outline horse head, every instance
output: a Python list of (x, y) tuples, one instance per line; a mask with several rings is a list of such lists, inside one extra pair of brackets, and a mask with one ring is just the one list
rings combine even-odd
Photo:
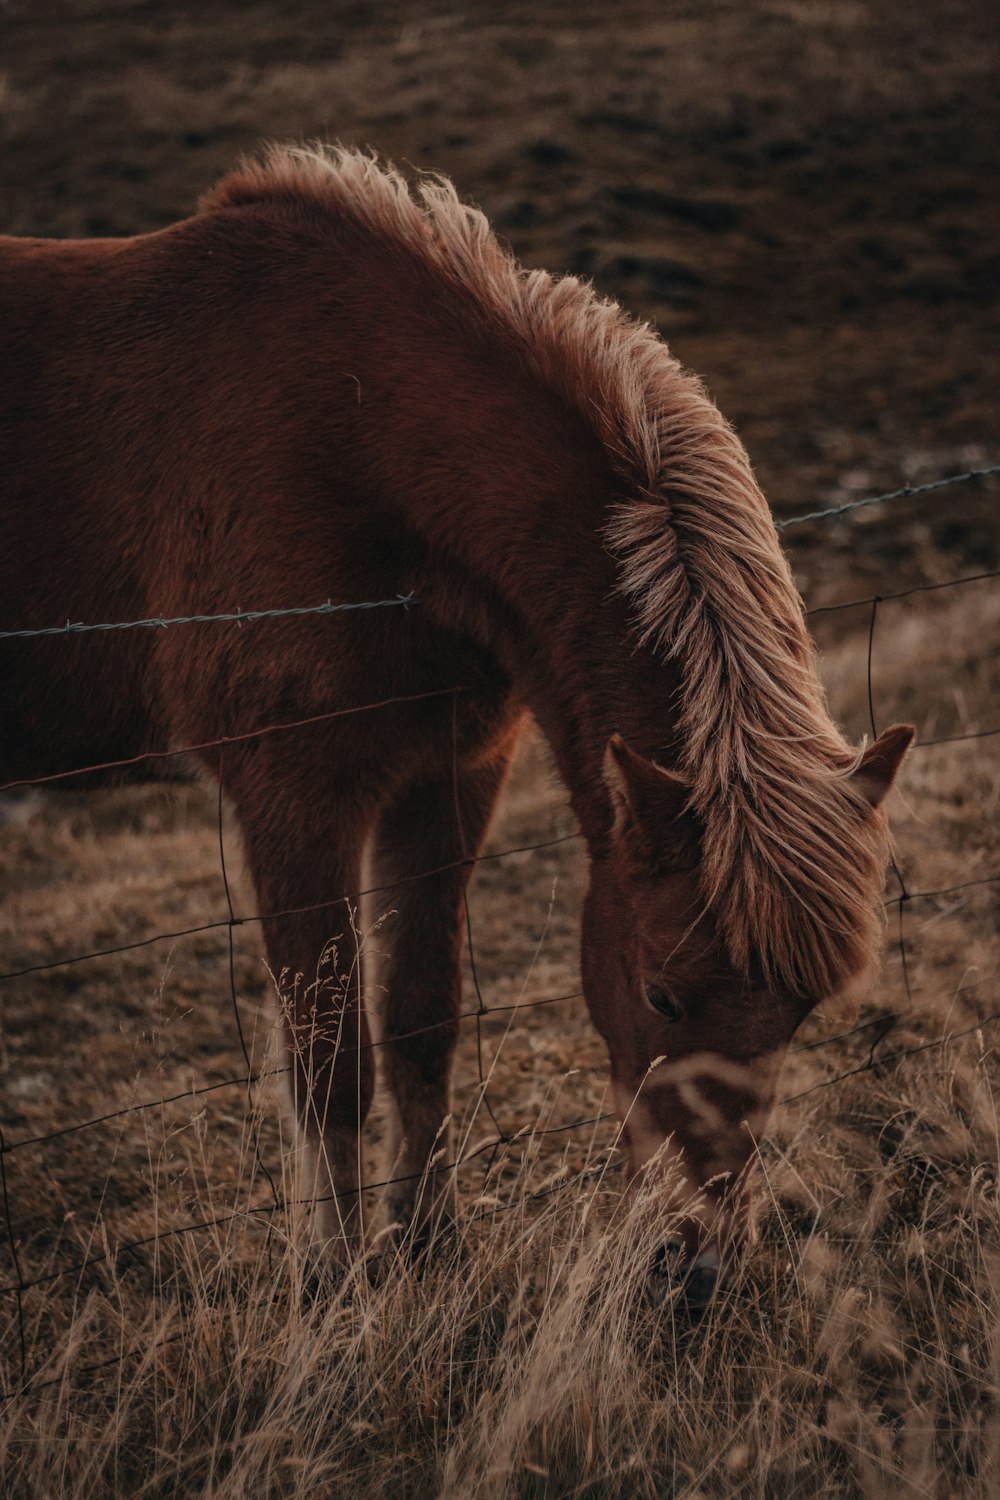
[[(614, 820), (606, 848), (593, 860), (582, 931), (582, 981), (591, 1014), (609, 1049), (614, 1101), (621, 1123), (632, 1187), (656, 1184), (675, 1211), (676, 1236), (673, 1246), (685, 1275), (686, 1296), (695, 1305), (707, 1298), (725, 1261), (751, 1234), (749, 1172), (756, 1144), (772, 1106), (780, 1063), (799, 1024), (823, 996), (798, 993), (768, 975), (765, 963), (735, 966), (700, 880), (701, 828), (686, 779), (635, 752), (617, 735), (608, 743), (604, 772)], [(887, 730), (866, 752), (852, 774), (859, 817), (882, 817), (876, 810), (888, 791), (914, 732), (906, 726)], [(664, 1286), (663, 1268), (674, 1260), (661, 1251), (650, 1288)]]

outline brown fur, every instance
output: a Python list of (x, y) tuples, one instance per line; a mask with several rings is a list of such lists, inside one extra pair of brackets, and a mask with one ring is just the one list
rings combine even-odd
[(736, 963), (746, 968), (755, 957), (776, 980), (820, 999), (837, 991), (875, 960), (879, 930), (877, 904), (885, 858), (884, 828), (864, 815), (863, 796), (849, 778), (859, 759), (829, 718), (797, 591), (742, 445), (694, 376), (684, 371), (657, 335), (575, 279), (521, 271), (494, 239), (483, 216), (459, 201), (450, 182), (424, 179), (413, 197), (401, 176), (352, 151), (275, 152), (263, 163), (226, 179), (203, 201), (207, 208), (285, 197), (332, 203), (382, 234), (394, 235), (470, 291), (492, 331), (505, 330), (542, 377), (556, 385), (596, 428), (627, 494), (609, 514), (607, 536), (623, 567), (619, 585), (634, 606), (641, 639), (678, 661), (682, 677), (681, 764), (691, 778), (691, 802), (705, 823), (702, 886), (718, 917)]
[[(6, 331), (0, 415), (4, 470), (0, 621), (8, 628), (414, 594), (412, 611), (0, 644), (0, 757), (9, 775), (32, 776), (405, 694), (459, 687), (458, 696), (361, 714), (201, 754), (233, 802), (263, 914), (268, 954), (293, 991), (287, 1023), (300, 1117), (316, 1156), (316, 1188), (336, 1201), (325, 1231), (345, 1241), (358, 1232), (358, 1134), (374, 1085), (359, 965), (343, 960), (364, 860), (397, 889), (379, 905), (395, 909), (382, 934), (386, 1079), (396, 1103), (395, 1160), (401, 1177), (422, 1172), (447, 1116), (466, 866), (409, 886), (406, 876), (459, 861), (479, 848), (527, 706), (549, 738), (594, 860), (583, 944), (588, 1003), (609, 1041), (616, 1088), (635, 1095), (654, 1057), (712, 1054), (766, 1074), (806, 1008), (869, 964), (875, 951), (886, 830), (876, 805), (893, 778), (908, 738), (884, 739), (862, 767), (827, 715), (797, 595), (742, 447), (700, 387), (651, 331), (574, 279), (521, 271), (445, 180), (406, 181), (358, 151), (275, 150), (220, 182), (192, 219), (134, 241), (0, 241), (0, 319)], [(691, 1112), (676, 1089), (657, 1087), (653, 1130), (700, 1160)], [(448, 1210), (449, 1193), (401, 1184), (389, 1212), (423, 1227)], [(664, 976), (685, 990), (685, 1018), (668, 1034), (643, 997)]]

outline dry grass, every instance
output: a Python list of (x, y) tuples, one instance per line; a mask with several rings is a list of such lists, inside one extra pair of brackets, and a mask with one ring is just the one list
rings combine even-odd
[[(803, 1111), (768, 1166), (762, 1246), (697, 1328), (642, 1302), (643, 1267), (664, 1222), (613, 1216), (615, 1196), (603, 1177), (532, 1203), (540, 1174), (528, 1165), (498, 1203), (490, 1193), (469, 1199), (459, 1267), (446, 1262), (419, 1280), (391, 1261), (377, 1286), (359, 1272), (313, 1304), (303, 1285), (303, 1259), (276, 1224), (269, 1242), (246, 1224), (165, 1251), (138, 1296), (133, 1277), (110, 1273), (101, 1292), (80, 1293), (66, 1337), (38, 1372), (51, 1385), (5, 1409), (0, 1431), (10, 1496), (81, 1495), (313, 1496), (326, 1494), (569, 1495), (984, 1495), (997, 1475), (997, 1209), (995, 1191), (996, 1117), (988, 1063), (979, 1046), (955, 1047), (867, 1094), (865, 1114), (879, 1122), (879, 1137), (863, 1141), (858, 1118), (833, 1130), (823, 1108)], [(833, 1210), (810, 1232), (780, 1203), (785, 1190)], [(88, 1374), (88, 1367), (110, 1348), (122, 1363)]]
[[(637, 1296), (647, 1228), (619, 1217), (610, 1127), (531, 1135), (603, 1109), (605, 1058), (579, 999), (485, 1019), (481, 1039), (492, 1107), (518, 1144), (461, 1172), (464, 1261), (416, 1279), (391, 1264), (377, 1286), (359, 1275), (315, 1302), (303, 1296), (302, 1223), (251, 1215), (144, 1247), (24, 1295), (25, 1336), (34, 1392), (0, 1405), (0, 1493), (20, 1497), (440, 1495), (995, 1496), (998, 1473), (996, 1026), (966, 1032), (998, 1009), (995, 884), (908, 906), (909, 996), (894, 945), (862, 1022), (903, 1012), (880, 1053), (957, 1039), (804, 1097), (778, 1111), (759, 1162), (760, 1244), (699, 1329), (647, 1312)], [(993, 461), (996, 375), (994, 171), (997, 97), (987, 84), (996, 17), (982, 0), (940, 6), (777, 0), (673, 8), (642, 1), (453, 8), (408, 0), (359, 5), (64, 0), (58, 26), (45, 6), (7, 5), (0, 137), (5, 231), (67, 235), (135, 232), (171, 222), (260, 138), (339, 137), (454, 176), (529, 263), (577, 270), (659, 325), (742, 431), (769, 496), (787, 514)], [(252, 1149), (232, 1010), (225, 929), (0, 984), (0, 1124), (11, 1143), (148, 1099), (180, 1098), (2, 1157), (23, 1275), (30, 1280), (121, 1243), (271, 1201)], [(0, 831), (0, 968), (19, 967), (224, 917), (212, 798), (198, 787), (54, 796)], [(880, 608), (874, 674), (879, 723), (913, 718), (927, 737), (999, 727), (996, 583)], [(809, 539), (789, 531), (802, 588), (814, 604), (997, 566), (996, 489), (965, 486), (904, 506), (876, 507)], [(575, 843), (480, 867), (473, 910), (478, 966), (488, 1004), (576, 993), (576, 935), (583, 870)], [(903, 871), (912, 890), (937, 889), (999, 873), (997, 739), (917, 751), (893, 808)], [(537, 745), (527, 747), (493, 839), (497, 849), (570, 831), (571, 824)], [(856, 735), (866, 730), (866, 610), (816, 618), (835, 707)], [(239, 1014), (262, 1062), (273, 1019), (256, 932), (236, 932)], [(868, 1060), (872, 1029), (790, 1058), (784, 1088), (798, 1094)], [(479, 1099), (475, 1028), (467, 1028), (457, 1065), (456, 1108), (472, 1151), (495, 1133)], [(15, 1298), (0, 1295), (0, 1384), (21, 1384)], [(273, 1171), (281, 1159), (280, 1116), (267, 1089), (258, 1100), (260, 1153)], [(800, 1038), (805, 1045), (845, 1028), (818, 1016)], [(0, 1286), (16, 1273), (0, 1233)]]
[[(481, 1033), (490, 1104), (513, 1143), (478, 1156), (460, 1171), (463, 1216), (454, 1254), (419, 1277), (388, 1255), (314, 1295), (304, 1254), (305, 1212), (247, 1214), (272, 1202), (253, 1149), (281, 1176), (281, 1120), (272, 1089), (260, 1090), (252, 1131), (240, 1087), (185, 1094), (243, 1071), (225, 991), (225, 930), (33, 976), (3, 990), (4, 1133), (16, 1141), (131, 1103), (180, 1092), (181, 1099), (6, 1156), (10, 1205), (26, 1280), (110, 1250), (109, 1258), (23, 1295), (30, 1389), (0, 1408), (0, 1464), (9, 1496), (321, 1496), (334, 1494), (985, 1497), (1000, 1485), (997, 1039), (996, 884), (909, 904), (905, 919), (910, 995), (891, 939), (882, 981), (860, 1015), (866, 1023), (900, 1012), (880, 1069), (815, 1088), (866, 1061), (876, 1027), (812, 1048), (840, 1028), (832, 1016), (812, 1019), (785, 1071), (785, 1094), (758, 1164), (759, 1244), (697, 1327), (676, 1306), (654, 1313), (640, 1295), (648, 1252), (669, 1228), (650, 1203), (624, 1212), (612, 1125), (541, 1134), (604, 1108), (604, 1058), (579, 999), (486, 1018)], [(19, 878), (0, 911), (13, 967), (222, 916), (213, 806), (202, 788), (180, 787), (54, 798), (5, 831), (3, 859)], [(883, 606), (876, 635), (875, 681), (879, 718), (914, 717), (926, 737), (990, 728), (997, 698), (995, 583)], [(489, 1006), (576, 993), (576, 926), (583, 871), (575, 842), (481, 866), (472, 910), (479, 972)], [(917, 751), (894, 810), (902, 870), (911, 891), (935, 890), (1000, 873), (997, 742), (989, 739)], [(500, 849), (570, 830), (564, 804), (537, 741), (523, 755), (492, 843)], [(833, 704), (854, 732), (865, 729), (867, 617), (818, 617)], [(237, 975), (243, 1024), (263, 1065), (272, 1013), (253, 929), (238, 930)], [(455, 1090), (459, 1137), (470, 1154), (495, 1137), (478, 1082), (475, 1027), (466, 1027)], [(0, 1297), (4, 1387), (20, 1385), (16, 1298)], [(114, 1254), (122, 1243), (210, 1218), (221, 1223)]]

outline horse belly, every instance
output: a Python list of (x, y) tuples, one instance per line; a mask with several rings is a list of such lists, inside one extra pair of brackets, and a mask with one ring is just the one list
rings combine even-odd
[[(66, 784), (77, 788), (121, 779), (125, 768), (112, 768), (109, 764), (167, 747), (166, 730), (145, 708), (143, 651), (106, 650), (106, 637), (96, 634), (77, 638), (58, 636), (0, 641), (0, 781), (54, 776), (99, 767), (86, 778), (75, 777)], [(164, 775), (164, 764), (151, 763), (129, 768), (129, 780)]]

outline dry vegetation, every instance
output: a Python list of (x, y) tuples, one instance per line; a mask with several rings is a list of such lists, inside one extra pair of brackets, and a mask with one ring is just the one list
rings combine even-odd
[[(916, 749), (891, 807), (908, 890), (964, 889), (905, 905), (906, 987), (891, 906), (884, 973), (860, 1012), (861, 1031), (821, 1014), (804, 1028), (757, 1171), (760, 1242), (697, 1327), (673, 1305), (654, 1313), (639, 1296), (649, 1246), (667, 1230), (650, 1204), (625, 1214), (611, 1122), (542, 1134), (605, 1112), (605, 1060), (578, 993), (575, 946), (584, 867), (574, 840), (481, 865), (472, 894), (477, 973), (488, 1007), (552, 1001), (466, 1023), (457, 1070), (462, 1218), (454, 1255), (417, 1277), (389, 1258), (316, 1292), (303, 1257), (304, 1209), (276, 1212), (264, 1162), (283, 1201), (298, 1196), (283, 1147), (278, 1083), (261, 1083), (250, 1119), (230, 989), (226, 926), (0, 983), (0, 1123), (9, 1146), (118, 1110), (113, 1119), (2, 1154), (10, 1232), (0, 1236), (0, 1282), (54, 1278), (0, 1305), (0, 1488), (12, 1500), (116, 1496), (321, 1497), (338, 1495), (781, 1497), (991, 1497), (1000, 1491), (1000, 1272), (997, 911), (1000, 869), (998, 737)], [(7, 0), (0, 98), (2, 228), (21, 233), (117, 235), (169, 223), (260, 137), (334, 136), (454, 175), (528, 262), (579, 271), (659, 325), (736, 422), (778, 510), (786, 514), (995, 461), (997, 219), (990, 209), (999, 97), (990, 84), (996, 16), (985, 0), (820, 4), (810, 0), (721, 0), (716, 6), (586, 0), (455, 9), (447, 3), (220, 0), (61, 0), (52, 7)], [(205, 786), (176, 785), (5, 801), (0, 836), (0, 971), (225, 920), (215, 801)], [(785, 534), (810, 606), (1000, 568), (996, 485), (969, 484)], [(879, 606), (872, 677), (878, 724), (912, 718), (925, 740), (998, 728), (1000, 591), (993, 580)], [(541, 744), (526, 744), (490, 844), (496, 851), (573, 833)], [(868, 607), (814, 617), (834, 709), (856, 736), (867, 730)], [(254, 926), (234, 930), (237, 1007), (256, 1067), (266, 1071), (274, 1008)], [(377, 906), (363, 920), (378, 947)]]
[[(604, 1061), (580, 1000), (488, 1017), (481, 1025), (488, 1098), (512, 1144), (477, 1156), (460, 1173), (464, 1215), (455, 1253), (420, 1278), (389, 1257), (314, 1295), (302, 1249), (304, 1212), (245, 1214), (273, 1200), (255, 1160), (254, 1136), (284, 1198), (297, 1198), (283, 1171), (276, 1083), (260, 1087), (252, 1131), (239, 1086), (197, 1096), (182, 1093), (241, 1073), (241, 1057), (226, 999), (226, 930), (35, 976), (4, 996), (8, 1140), (43, 1134), (112, 1106), (181, 1093), (179, 1100), (8, 1155), (5, 1167), (26, 1280), (181, 1224), (222, 1221), (189, 1234), (163, 1237), (24, 1294), (31, 1393), (8, 1402), (0, 1417), (0, 1453), (10, 1495), (418, 1495), (986, 1496), (1000, 1479), (1000, 1353), (997, 1068), (996, 884), (910, 904), (905, 919), (910, 998), (893, 944), (862, 1022), (901, 1012), (878, 1069), (808, 1092), (868, 1060), (873, 1027), (816, 1049), (810, 1044), (844, 1029), (834, 1016), (813, 1018), (785, 1072), (785, 1095), (758, 1165), (759, 1244), (698, 1327), (671, 1305), (654, 1313), (641, 1300), (644, 1260), (666, 1227), (652, 1204), (626, 1215), (609, 1121), (547, 1136), (536, 1132), (603, 1112)], [(3, 909), (8, 951), (22, 964), (223, 916), (213, 798), (203, 787), (52, 797), (6, 831), (4, 861), (21, 879)], [(997, 587), (989, 582), (883, 607), (874, 663), (879, 716), (911, 713), (926, 737), (979, 730), (996, 695)], [(488, 1006), (576, 993), (575, 933), (582, 869), (574, 842), (480, 866), (472, 907), (478, 974)], [(902, 871), (911, 891), (938, 889), (1000, 872), (995, 739), (917, 750), (894, 808)], [(562, 798), (534, 741), (524, 753), (491, 844), (501, 850), (570, 830)], [(835, 704), (848, 723), (864, 728), (867, 626), (840, 621), (824, 660)], [(496, 1138), (478, 1081), (475, 1027), (467, 1022), (455, 1092), (460, 1141), (468, 1154)], [(265, 1067), (271, 1010), (252, 932), (240, 928), (237, 976), (244, 1027)], [(19, 1385), (15, 1302), (4, 1298), (4, 1384)]]

